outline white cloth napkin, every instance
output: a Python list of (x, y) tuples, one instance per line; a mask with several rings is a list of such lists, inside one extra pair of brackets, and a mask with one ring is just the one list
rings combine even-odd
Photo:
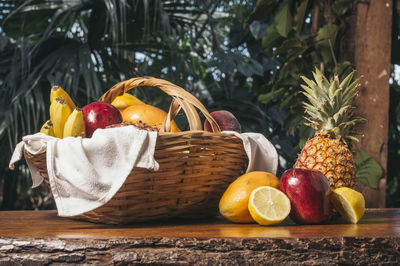
[[(157, 136), (157, 132), (151, 132), (137, 129), (133, 126), (126, 126), (117, 128), (96, 130), (91, 138), (67, 138), (61, 139), (50, 137), (44, 134), (40, 133), (23, 137), (22, 141), (16, 147), (10, 162), (10, 168), (14, 168), (14, 163), (21, 159), (24, 148), (34, 155), (46, 151), (46, 161), (51, 189), (57, 206), (58, 214), (62, 216), (75, 216), (92, 210), (108, 202), (120, 188), (133, 168), (140, 167), (157, 171), (159, 166), (154, 157)], [(243, 140), (244, 147), (249, 159), (248, 171), (265, 171), (276, 174), (278, 163), (278, 156), (275, 148), (262, 134), (254, 133), (239, 133), (227, 131), (222, 133), (235, 135)], [(33, 187), (40, 185), (43, 180), (37, 168), (27, 159), (27, 163), (32, 175)]]
[[(47, 150), (47, 143), (53, 140), (58, 140), (55, 138), (42, 133), (37, 133), (37, 134), (25, 136), (23, 137), (22, 141), (17, 144), (12, 155), (9, 165), (9, 167), (12, 171), (14, 168), (14, 164), (21, 159), (24, 153), (24, 148), (30, 153), (34, 155), (39, 154)], [(39, 186), (42, 183), (43, 179), (39, 171), (35, 165), (31, 161), (26, 158), (26, 161), (31, 173), (33, 183), (32, 188)]]
[(249, 159), (249, 163), (246, 172), (257, 171), (264, 171), (269, 172), (275, 175), (277, 171), (278, 165), (278, 154), (275, 148), (271, 142), (263, 135), (259, 133), (239, 133), (232, 131), (224, 131), (221, 133), (229, 134), (233, 134), (238, 137), (242, 139), (245, 151)]
[[(81, 214), (101, 206), (110, 200), (122, 185), (133, 168), (137, 167), (158, 170), (159, 165), (154, 159), (154, 152), (158, 133), (138, 129), (133, 126), (124, 127), (96, 130), (91, 138), (74, 138), (70, 137), (62, 139), (54, 138), (41, 133), (24, 137), (22, 142), (18, 144), (10, 162), (10, 168), (22, 156), (24, 148), (36, 155), (46, 149), (46, 161), (51, 189), (57, 206), (58, 214), (62, 216), (73, 216)], [(38, 185), (43, 181), (38, 171), (28, 159), (27, 162), (33, 178), (33, 187)]]

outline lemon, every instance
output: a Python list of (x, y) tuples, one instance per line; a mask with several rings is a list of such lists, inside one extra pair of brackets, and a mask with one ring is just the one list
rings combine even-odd
[(261, 225), (273, 225), (277, 224), (281, 222), (289, 215), (291, 208), (290, 201), (286, 195), (281, 191), (275, 188), (267, 186), (262, 186), (252, 191), (249, 201), (248, 206), (249, 211), (251, 215), (256, 222)]
[(242, 223), (254, 223), (255, 221), (251, 216), (248, 209), (248, 203), (251, 192), (255, 189), (262, 186), (269, 186), (273, 187), (278, 188), (279, 184), (279, 179), (273, 174), (268, 172), (262, 171), (253, 171), (243, 175), (239, 177), (233, 182), (227, 188), (220, 200), (219, 205), (219, 210), (222, 216), (233, 222)]
[(331, 196), (331, 200), (336, 210), (349, 222), (355, 224), (359, 221), (364, 214), (365, 210), (365, 200), (363, 196), (360, 192), (354, 190), (347, 187), (342, 187), (334, 190)]

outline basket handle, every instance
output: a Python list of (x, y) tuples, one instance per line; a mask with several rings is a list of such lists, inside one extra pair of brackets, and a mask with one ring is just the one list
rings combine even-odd
[(182, 88), (168, 81), (152, 77), (138, 77), (117, 83), (102, 96), (98, 101), (109, 103), (111, 103), (115, 98), (132, 89), (141, 86), (148, 86), (157, 87), (172, 97), (172, 101), (166, 119), (160, 132), (170, 132), (171, 122), (178, 113), (181, 108), (184, 110), (191, 130), (202, 130), (202, 125), (198, 113), (194, 107), (198, 108), (204, 115), (212, 127), (213, 132), (218, 133), (220, 132), (220, 128), (215, 120), (209, 113), (202, 103), (194, 96)]

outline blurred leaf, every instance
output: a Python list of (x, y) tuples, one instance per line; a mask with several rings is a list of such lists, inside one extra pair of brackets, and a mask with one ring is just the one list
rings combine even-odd
[(245, 40), (249, 32), (249, 30), (248, 28), (244, 29), (240, 23), (233, 23), (235, 24), (231, 27), (229, 35), (229, 44), (231, 47), (235, 47), (242, 44)]
[(295, 100), (296, 94), (286, 93), (282, 99), (281, 98), (280, 109), (282, 109), (283, 110), (289, 108), (293, 103), (294, 98)]
[(388, 196), (392, 196), (398, 191), (399, 187), (399, 183), (397, 179), (397, 177), (394, 177), (392, 181), (388, 183), (387, 188), (387, 190)]
[(332, 24), (327, 24), (322, 27), (319, 30), (316, 37), (316, 40), (320, 46), (320, 52), (323, 58), (323, 61), (328, 65), (332, 63), (332, 62), (336, 62), (336, 59), (334, 54), (332, 54), (333, 48), (335, 45), (336, 39), (339, 29), (338, 25)]
[(337, 33), (338, 35), (339, 28), (337, 25), (333, 24), (327, 24), (325, 25), (319, 29), (316, 37), (316, 41), (317, 41), (319, 45), (325, 48), (330, 48), (330, 45), (334, 46), (336, 41)]
[(248, 65), (252, 71), (253, 75), (257, 75), (262, 76), (264, 72), (264, 68), (258, 61), (251, 58), (249, 59), (249, 63)]
[(307, 47), (303, 46), (304, 44), (299, 40), (295, 38), (287, 38), (287, 39), (283, 41), (283, 42), (275, 51), (275, 53), (285, 57), (288, 61), (290, 60), (297, 59)]
[(251, 23), (249, 27), (250, 31), (255, 39), (257, 40), (263, 38), (263, 37), (265, 34), (266, 30), (268, 26), (268, 24), (267, 23), (263, 23), (259, 21), (255, 21)]
[(106, 32), (106, 27), (105, 23), (99, 23), (99, 21), (106, 21), (107, 15), (107, 10), (105, 4), (101, 1), (99, 1), (99, 4), (95, 5), (94, 6), (91, 12), (92, 12), (90, 18), (89, 17), (88, 34), (88, 42), (91, 48), (94, 49), (99, 48), (99, 46), (103, 43), (99, 42), (100, 39), (105, 36)]
[(275, 26), (276, 24), (276, 29), (279, 34), (284, 37), (287, 37), (289, 32), (291, 31), (292, 25), (292, 17), (290, 11), (289, 2), (290, 1), (286, 0), (282, 5), (278, 11), (274, 18)]
[(300, 5), (297, 9), (296, 15), (294, 19), (295, 27), (297, 33), (300, 34), (301, 31), (303, 26), (309, 0), (304, 0), (306, 1), (302, 1)]
[[(299, 149), (302, 149), (307, 141), (308, 139), (312, 137), (314, 133), (314, 129), (313, 129), (310, 127), (303, 124), (299, 126), (299, 130), (298, 130), (300, 142), (299, 140)], [(299, 124), (303, 119), (301, 118), (303, 117), (299, 116), (301, 119), (298, 120)]]
[(334, 69), (333, 72), (339, 76), (340, 77), (344, 77), (348, 75), (352, 70), (353, 72), (353, 67), (351, 63), (349, 61), (345, 61), (338, 64), (337, 65)]
[(362, 150), (358, 150), (355, 157), (356, 165), (356, 177), (359, 181), (368, 186), (375, 189), (379, 188), (379, 180), (383, 174), (383, 170), (377, 161), (366, 152)]
[(331, 8), (333, 12), (336, 16), (342, 16), (346, 14), (348, 10), (352, 7), (353, 0), (337, 0), (333, 2)]
[(282, 38), (273, 25), (270, 25), (267, 29), (262, 39), (262, 48), (265, 50), (270, 50), (281, 42)]
[(255, 8), (250, 14), (246, 20), (243, 25), (245, 29), (246, 28), (247, 28), (249, 24), (256, 20), (264, 18), (268, 16), (269, 14), (273, 9), (276, 3), (276, 1), (274, 0), (257, 0), (256, 6)]
[(262, 103), (263, 104), (267, 105), (272, 101), (276, 101), (285, 90), (284, 88), (280, 88), (277, 90), (275, 90), (267, 93), (261, 94), (258, 97), (258, 101)]
[(37, 34), (43, 32), (43, 30), (48, 24), (48, 20), (51, 18), (52, 12), (46, 8), (41, 7), (41, 5), (31, 5), (36, 8), (30, 12), (26, 12), (23, 7), (33, 1), (26, 1), (21, 7), (19, 12), (11, 12), (11, 15), (8, 15), (4, 21), (2, 27), (3, 31), (10, 37), (15, 39), (23, 34), (27, 35), (32, 35)]
[(252, 76), (253, 73), (250, 68), (245, 66), (246, 65), (240, 64), (237, 67), (239, 72), (245, 76), (249, 77)]
[(325, 65), (332, 66), (332, 65), (334, 62), (334, 60), (330, 49), (326, 48), (321, 48), (320, 51), (320, 53), (322, 57), (322, 59), (325, 64)]

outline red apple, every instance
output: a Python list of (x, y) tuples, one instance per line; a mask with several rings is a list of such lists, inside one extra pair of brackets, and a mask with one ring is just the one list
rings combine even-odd
[(329, 200), (330, 188), (330, 184), (326, 177), (321, 172), (302, 169), (289, 169), (284, 172), (280, 179), (280, 190), (285, 193), (291, 202), (291, 211), (290, 216), (295, 223), (302, 224), (316, 224), (328, 221), (330, 217), (330, 204)]
[[(222, 131), (236, 131), (240, 133), (241, 133), (241, 126), (237, 119), (236, 118), (231, 112), (224, 110), (218, 110), (220, 111), (215, 111), (210, 113), (211, 116), (215, 119), (221, 130)], [(210, 123), (206, 120), (204, 124), (204, 130), (207, 131), (212, 132), (212, 129)]]
[(99, 128), (104, 128), (109, 125), (120, 123), (122, 122), (122, 117), (120, 111), (115, 107), (109, 104), (102, 102), (93, 102), (83, 107), (82, 110), (84, 115), (86, 130), (86, 137), (90, 138), (95, 130)]

